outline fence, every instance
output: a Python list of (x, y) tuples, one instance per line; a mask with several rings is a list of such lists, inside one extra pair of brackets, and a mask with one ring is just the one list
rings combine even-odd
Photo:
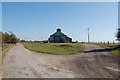
[[(112, 41), (97, 41), (93, 42), (88, 42), (91, 43), (97, 44), (101, 44), (114, 45), (119, 45), (120, 43), (120, 42)], [(80, 42), (83, 43), (89, 43), (87, 42)]]
[(2, 51), (7, 48), (13, 45), (14, 44), (3, 44), (2, 47)]

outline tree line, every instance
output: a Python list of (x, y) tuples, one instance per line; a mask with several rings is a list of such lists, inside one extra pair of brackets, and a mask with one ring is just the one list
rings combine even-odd
[(0, 38), (3, 38), (1, 39), (0, 39), (2, 44), (15, 44), (19, 41), (20, 41), (16, 36), (16, 35), (11, 32), (7, 33), (7, 32), (2, 33), (4, 32), (0, 32), (1, 37)]
[[(4, 32), (0, 32), (0, 45), (5, 44), (16, 44), (18, 42), (27, 42), (31, 43), (33, 41), (29, 41), (21, 40), (20, 39), (16, 37), (16, 35), (11, 32), (7, 33), (7, 32), (2, 33)], [(116, 36), (118, 41), (120, 41), (120, 28), (117, 29), (117, 33)], [(41, 44), (41, 41), (34, 41), (34, 43), (39, 43), (40, 42)]]

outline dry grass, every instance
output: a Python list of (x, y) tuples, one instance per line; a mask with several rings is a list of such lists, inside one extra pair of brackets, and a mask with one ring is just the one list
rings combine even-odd
[(16, 44), (12, 45), (11, 46), (7, 48), (2, 51), (2, 58), (4, 58), (4, 57), (8, 52), (9, 50), (15, 46), (15, 45)]

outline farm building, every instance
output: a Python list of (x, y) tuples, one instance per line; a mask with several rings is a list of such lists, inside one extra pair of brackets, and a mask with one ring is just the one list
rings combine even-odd
[(58, 27), (57, 32), (53, 33), (55, 34), (50, 35), (50, 38), (47, 40), (51, 43), (71, 43), (72, 42), (72, 38), (69, 37), (61, 32), (61, 28), (60, 30)]

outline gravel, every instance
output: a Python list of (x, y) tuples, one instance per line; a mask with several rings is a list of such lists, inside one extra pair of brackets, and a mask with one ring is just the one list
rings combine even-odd
[(118, 66), (118, 58), (109, 52), (108, 52), (99, 46), (97, 45), (89, 44), (85, 44), (83, 45), (87, 48), (82, 52), (71, 55), (54, 55), (39, 53), (30, 51), (24, 48), (22, 44), (18, 44), (13, 48), (11, 49), (5, 57), (3, 63), (3, 77), (6, 78), (113, 78), (118, 77), (118, 71), (119, 73)]

